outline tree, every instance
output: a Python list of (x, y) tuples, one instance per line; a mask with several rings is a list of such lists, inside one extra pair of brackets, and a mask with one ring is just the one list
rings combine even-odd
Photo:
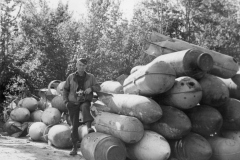
[[(2, 103), (6, 98), (4, 94), (4, 92), (6, 89), (6, 87), (11, 78), (15, 73), (15, 69), (12, 64), (14, 60), (15, 56), (16, 49), (14, 46), (14, 41), (17, 36), (18, 33), (17, 20), (22, 5), (21, 1), (13, 0), (2, 0), (0, 4), (0, 56), (0, 103)], [(13, 11), (17, 10), (17, 15), (13, 15)]]
[[(24, 57), (31, 54), (31, 59), (27, 59), (30, 61), (24, 61), (24, 64), (19, 64), (19, 68), (20, 67), (27, 72), (30, 77), (29, 82), (35, 82), (33, 88), (40, 88), (44, 87), (53, 80), (65, 80), (66, 76), (66, 72), (68, 64), (69, 59), (68, 53), (70, 46), (67, 45), (66, 40), (68, 38), (62, 38), (71, 32), (67, 32), (68, 21), (69, 23), (71, 19), (71, 15), (68, 11), (68, 6), (61, 3), (59, 3), (56, 10), (51, 10), (45, 1), (40, 1), (38, 6), (39, 12), (34, 11), (38, 7), (33, 2), (29, 1), (29, 3), (26, 3), (22, 17), (21, 26), (25, 43), (25, 45), (22, 49), (23, 52), (25, 52)], [(64, 36), (62, 29), (65, 29), (66, 33)]]
[(191, 42), (204, 47), (221, 52), (221, 53), (231, 55), (239, 59), (239, 54), (238, 56), (239, 48), (239, 41), (240, 25), (238, 19), (239, 19), (238, 15), (239, 9), (239, 1), (225, 0), (213, 0), (209, 1), (203, 0), (196, 0), (192, 1), (188, 0), (183, 0), (182, 3), (183, 5), (189, 13), (188, 16), (189, 22), (189, 26), (188, 30), (190, 36), (194, 37)]

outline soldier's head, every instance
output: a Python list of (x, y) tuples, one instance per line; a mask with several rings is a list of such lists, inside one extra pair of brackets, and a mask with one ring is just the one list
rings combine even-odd
[(77, 59), (76, 67), (78, 72), (82, 72), (85, 71), (85, 70), (87, 66), (87, 59), (85, 58), (81, 58)]

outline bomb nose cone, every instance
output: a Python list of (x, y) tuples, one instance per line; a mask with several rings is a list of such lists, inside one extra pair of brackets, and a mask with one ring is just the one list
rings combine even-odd
[(213, 62), (214, 64), (212, 56), (206, 53), (203, 53), (198, 57), (197, 62), (197, 63), (199, 67), (202, 71), (210, 71), (213, 67)]

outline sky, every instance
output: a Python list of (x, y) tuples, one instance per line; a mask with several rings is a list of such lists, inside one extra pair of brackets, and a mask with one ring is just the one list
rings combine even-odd
[[(58, 2), (60, 1), (64, 3), (64, 4), (68, 2), (70, 11), (73, 11), (75, 17), (76, 17), (80, 14), (85, 14), (87, 11), (85, 4), (87, 0), (48, 0), (48, 1), (52, 7), (57, 7)], [(123, 13), (123, 17), (124, 17), (130, 20), (132, 18), (133, 14), (133, 10), (134, 6), (139, 0), (122, 0), (122, 2), (120, 8)]]

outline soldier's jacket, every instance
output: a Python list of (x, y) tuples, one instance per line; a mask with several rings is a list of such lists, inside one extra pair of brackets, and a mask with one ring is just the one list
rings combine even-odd
[[(63, 99), (65, 104), (69, 102), (76, 104), (80, 103), (78, 99), (77, 94), (76, 94), (78, 86), (78, 82), (76, 78), (77, 78), (78, 74), (77, 72), (74, 72), (67, 77), (66, 82), (63, 88)], [(96, 80), (96, 78), (91, 73), (85, 72), (86, 74), (85, 76), (83, 90), (86, 90), (88, 88), (92, 88), (92, 92), (89, 94), (85, 95), (85, 101), (92, 101), (93, 96), (93, 92), (95, 92), (100, 91), (100, 87)]]

